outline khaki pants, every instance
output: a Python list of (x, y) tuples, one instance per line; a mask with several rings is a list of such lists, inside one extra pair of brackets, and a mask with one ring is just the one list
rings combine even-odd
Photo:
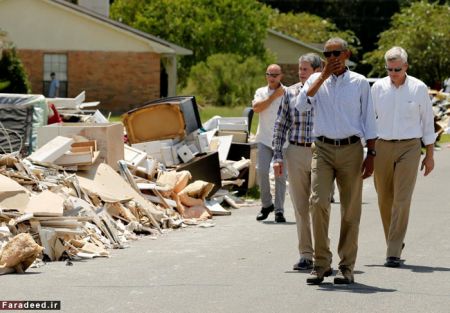
[(331, 266), (332, 256), (329, 246), (328, 232), (330, 215), (330, 194), (334, 178), (336, 180), (340, 195), (341, 209), (341, 216), (340, 235), (338, 247), (338, 254), (340, 258), (339, 266), (347, 266), (353, 269), (356, 260), (358, 245), (358, 239), (362, 200), (362, 176), (361, 170), (363, 159), (363, 151), (361, 141), (354, 144), (340, 146), (336, 146), (329, 144), (320, 142), (316, 142), (312, 149), (313, 154), (312, 163), (312, 193), (310, 199), (312, 213), (313, 233), (315, 242), (314, 246), (315, 254), (315, 265), (325, 267)]
[(378, 201), (387, 247), (386, 257), (400, 257), (408, 223), (410, 207), (412, 195), (415, 185), (420, 159), (421, 146), (420, 139), (414, 139), (402, 141), (387, 141), (379, 139), (376, 143), (377, 156), (375, 157), (374, 172), (375, 187), (378, 195)]
[(285, 157), (289, 183), (289, 192), (294, 208), (297, 228), (298, 242), (298, 248), (301, 258), (305, 258), (311, 260), (313, 259), (313, 251), (311, 229), (311, 221), (309, 205), (309, 200), (311, 188), (311, 163), (312, 155), (311, 148), (293, 145), (289, 145), (286, 150)]

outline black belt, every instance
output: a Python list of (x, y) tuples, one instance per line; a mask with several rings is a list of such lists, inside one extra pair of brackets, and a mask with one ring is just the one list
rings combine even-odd
[(307, 147), (311, 147), (312, 145), (312, 143), (301, 143), (293, 141), (289, 141), (290, 144), (300, 146)]
[(418, 139), (420, 138), (416, 138), (402, 139), (389, 139), (391, 140), (379, 138), (380, 140), (390, 142), (395, 142), (408, 141)]
[(317, 137), (317, 140), (320, 141), (324, 143), (331, 144), (337, 146), (347, 145), (356, 143), (356, 142), (360, 141), (360, 137), (359, 137), (355, 135), (350, 137), (339, 139), (333, 139), (322, 136)]

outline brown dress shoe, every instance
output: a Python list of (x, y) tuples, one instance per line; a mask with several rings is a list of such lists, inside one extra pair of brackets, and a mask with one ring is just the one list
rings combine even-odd
[(332, 268), (330, 267), (326, 267), (314, 266), (313, 270), (312, 271), (308, 277), (306, 281), (308, 285), (309, 284), (316, 285), (321, 283), (324, 279), (324, 277), (329, 277), (332, 273)]
[(340, 265), (339, 270), (335, 278), (334, 279), (334, 284), (350, 284), (354, 283), (354, 277), (353, 272), (350, 267), (345, 266), (341, 266)]

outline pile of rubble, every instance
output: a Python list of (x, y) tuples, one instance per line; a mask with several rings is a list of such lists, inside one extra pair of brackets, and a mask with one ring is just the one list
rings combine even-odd
[[(109, 256), (108, 249), (127, 247), (127, 240), (136, 240), (140, 234), (156, 236), (168, 230), (191, 225), (214, 226), (209, 220), (215, 211), (220, 216), (229, 211), (222, 208), (219, 203), (205, 200), (212, 189), (213, 184), (199, 180), (189, 183), (191, 176), (188, 171), (177, 171), (157, 170), (154, 181), (133, 175), (124, 161), (119, 162), (121, 175), (106, 163), (100, 163), (85, 171), (69, 172), (54, 163), (38, 162), (31, 157), (42, 151), (38, 149), (36, 153), (25, 159), (4, 155), (0, 157), (0, 240), (0, 273), (21, 272), (31, 265), (42, 249), (46, 260), (67, 260)], [(225, 198), (235, 207), (239, 207), (235, 200), (225, 192)], [(11, 256), (11, 249), (17, 252)], [(24, 239), (23, 234), (31, 235)]]
[[(190, 226), (214, 227), (211, 219), (213, 215), (228, 215), (232, 213), (220, 205), (224, 201), (228, 206), (237, 208), (254, 204), (240, 200), (222, 186), (243, 184), (242, 173), (248, 172), (251, 162), (247, 159), (232, 161), (221, 158), (219, 163), (219, 151), (210, 150), (210, 140), (197, 148), (203, 150), (207, 146), (208, 151), (193, 151), (186, 161), (180, 155), (189, 144), (186, 140), (177, 140), (177, 146), (169, 146), (173, 164), (161, 162), (149, 153), (123, 142), (124, 129), (121, 123), (88, 123), (61, 124), (42, 126), (34, 130), (37, 149), (25, 158), (18, 153), (0, 152), (0, 243), (0, 274), (25, 271), (29, 267), (41, 261), (75, 260), (109, 256), (109, 249), (127, 247), (127, 241), (138, 239), (142, 235), (157, 236), (173, 229)], [(216, 181), (199, 179), (198, 174), (210, 176)], [(148, 146), (157, 144), (162, 139), (142, 143)], [(180, 149), (178, 157), (173, 152)]]

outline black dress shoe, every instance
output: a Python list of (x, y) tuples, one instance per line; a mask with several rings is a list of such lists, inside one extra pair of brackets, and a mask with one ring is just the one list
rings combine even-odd
[(306, 270), (311, 270), (313, 267), (313, 261), (309, 259), (304, 258), (300, 258), (299, 262), (293, 265), (293, 270), (301, 271)]
[(267, 219), (268, 215), (275, 210), (274, 209), (273, 203), (272, 205), (266, 208), (263, 207), (260, 212), (257, 216), (256, 219), (257, 221), (261, 221)]
[(386, 260), (386, 262), (384, 264), (385, 267), (389, 267), (394, 268), (400, 267), (400, 258), (396, 257), (388, 257)]
[(286, 220), (282, 212), (279, 212), (275, 213), (275, 222), (278, 223), (285, 223), (286, 221)]

